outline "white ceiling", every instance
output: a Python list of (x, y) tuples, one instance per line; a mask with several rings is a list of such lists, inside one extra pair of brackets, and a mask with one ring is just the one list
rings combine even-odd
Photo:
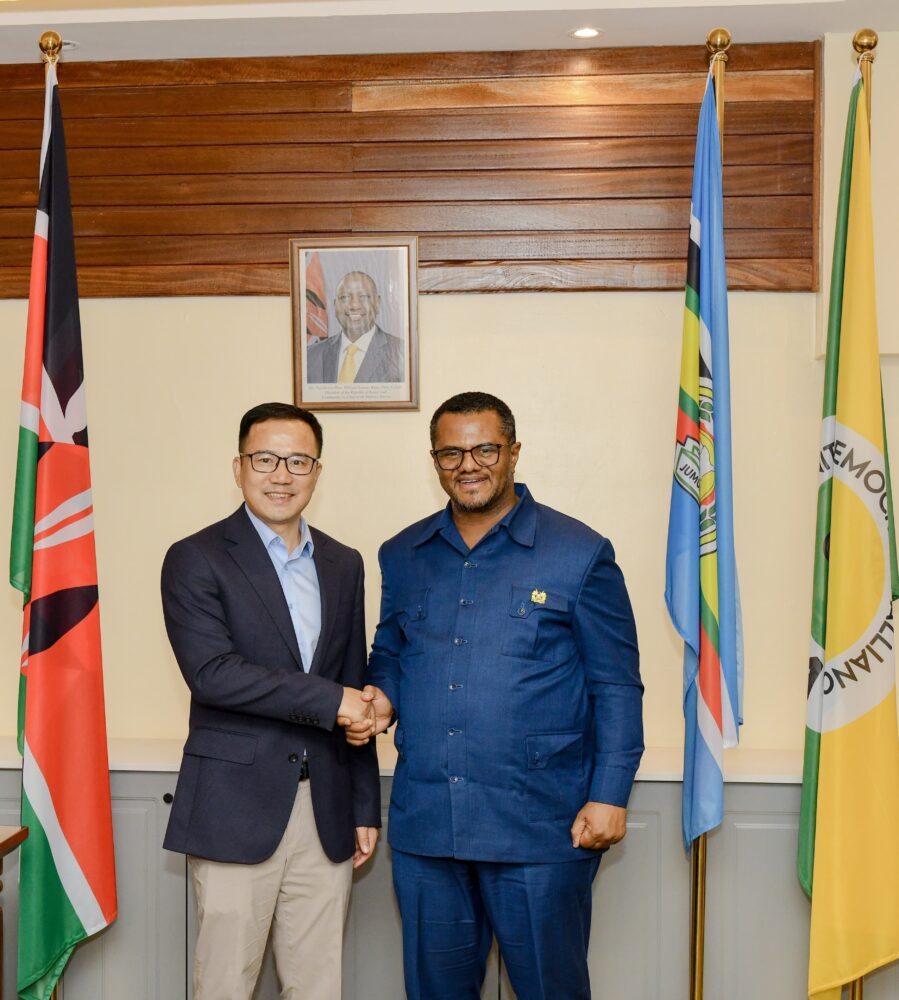
[[(434, 51), (476, 51), (702, 43), (709, 29), (720, 24), (731, 30), (735, 43), (811, 40), (832, 32), (851, 32), (864, 25), (880, 31), (899, 30), (899, 0), (731, 0), (615, 0), (611, 6), (598, 5), (596, 0), (561, 0), (566, 9), (558, 10), (551, 0), (295, 0), (286, 4), (249, 0), (21, 0), (0, 0), (0, 63), (39, 62), (37, 40), (42, 31), (52, 27), (79, 46), (65, 53), (64, 61)], [(605, 30), (600, 38), (586, 43), (573, 39), (568, 32), (586, 23)]]

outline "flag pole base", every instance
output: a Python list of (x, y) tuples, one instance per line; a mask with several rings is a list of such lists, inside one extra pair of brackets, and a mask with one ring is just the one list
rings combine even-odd
[(705, 902), (706, 892), (706, 857), (707, 835), (703, 834), (693, 842), (691, 854), (691, 930), (690, 953), (690, 1000), (703, 1000)]

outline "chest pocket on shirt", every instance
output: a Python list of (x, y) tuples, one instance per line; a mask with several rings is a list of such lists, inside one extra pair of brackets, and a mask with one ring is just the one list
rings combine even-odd
[(397, 602), (397, 620), (409, 647), (409, 652), (421, 650), (428, 616), (428, 605), (429, 587), (401, 595)]
[(566, 625), (569, 619), (569, 603), (567, 597), (535, 587), (512, 586), (509, 611), (509, 619), (506, 625), (500, 651), (505, 655), (522, 658), (535, 658), (546, 652), (542, 647), (544, 637), (550, 643), (553, 626)]

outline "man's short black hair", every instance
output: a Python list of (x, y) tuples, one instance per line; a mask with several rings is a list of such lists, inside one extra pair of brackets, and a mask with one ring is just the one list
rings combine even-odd
[(258, 405), (247, 411), (240, 420), (238, 448), (242, 452), (251, 429), (254, 425), (270, 420), (293, 420), (300, 421), (308, 425), (314, 434), (318, 452), (317, 458), (321, 456), (323, 444), (323, 432), (320, 423), (312, 412), (291, 404), (276, 402), (271, 402)]
[(515, 418), (507, 404), (492, 394), (478, 391), (467, 391), (452, 396), (438, 407), (430, 420), (430, 437), (432, 448), (435, 444), (437, 424), (443, 414), (470, 414), (486, 412), (494, 412), (499, 416), (502, 431), (510, 445), (516, 441)]

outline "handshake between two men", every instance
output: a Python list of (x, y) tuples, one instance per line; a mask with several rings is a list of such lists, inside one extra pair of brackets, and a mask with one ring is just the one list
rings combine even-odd
[[(385, 731), (393, 721), (394, 713), (393, 706), (386, 694), (379, 688), (373, 685), (367, 685), (361, 690), (344, 687), (344, 697), (338, 710), (337, 723), (344, 728), (347, 741), (354, 746), (366, 745), (371, 738)], [(594, 850), (603, 850), (623, 839), (626, 833), (626, 808), (598, 802), (587, 802), (578, 812), (571, 825), (570, 832), (572, 846)]]
[(347, 741), (354, 746), (361, 746), (367, 744), (371, 738), (385, 731), (389, 726), (393, 718), (393, 705), (381, 689), (372, 685), (367, 685), (361, 690), (344, 686), (344, 695), (337, 713), (337, 723), (345, 728)]

